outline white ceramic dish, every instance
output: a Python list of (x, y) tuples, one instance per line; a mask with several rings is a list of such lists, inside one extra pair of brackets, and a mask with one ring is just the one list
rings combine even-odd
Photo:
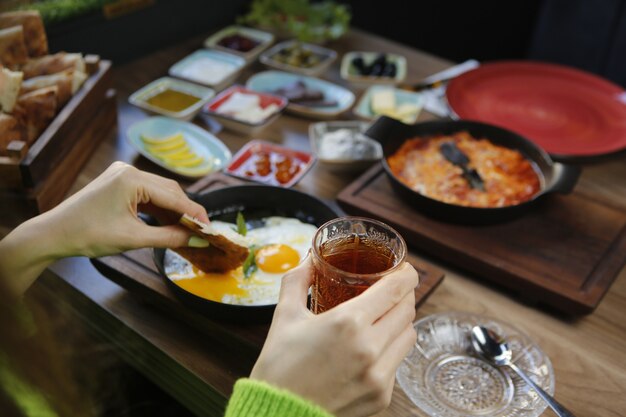
[[(287, 71), (314, 77), (322, 74), (327, 71), (330, 66), (337, 58), (337, 53), (333, 50), (312, 44), (300, 42), (296, 40), (289, 40), (278, 44), (261, 54), (260, 61), (267, 66), (278, 70)], [(273, 58), (283, 50), (290, 48), (299, 43), (303, 49), (310, 51), (320, 57), (320, 62), (316, 65), (308, 68), (290, 65), (279, 61)]]
[(408, 124), (415, 123), (424, 105), (424, 99), (422, 94), (417, 92), (412, 92), (403, 90), (389, 86), (376, 85), (370, 87), (366, 90), (353, 110), (354, 114), (363, 119), (369, 120), (373, 120), (379, 117), (381, 115), (373, 113), (371, 106), (373, 93), (385, 89), (392, 89), (395, 97), (396, 105), (397, 106), (404, 104), (411, 104), (417, 107), (419, 109), (410, 120), (403, 120), (403, 122)]
[[(236, 132), (251, 135), (257, 134), (261, 130), (268, 126), (278, 118), (287, 105), (287, 100), (282, 97), (265, 93), (254, 91), (238, 85), (235, 85), (223, 91), (204, 106), (203, 112), (209, 116), (215, 119), (225, 127)], [(247, 94), (254, 94), (260, 96), (260, 103), (261, 107), (265, 107), (270, 104), (276, 104), (278, 107), (277, 111), (259, 122), (254, 123), (221, 113), (217, 110), (234, 92), (239, 92)]]
[(320, 153), (321, 147), (321, 141), (325, 134), (343, 129), (346, 129), (352, 132), (363, 134), (371, 123), (355, 120), (351, 121), (336, 121), (320, 122), (314, 123), (309, 126), (309, 136), (310, 144), (319, 165), (330, 171), (338, 173), (346, 173), (362, 171), (370, 166), (382, 157), (382, 149), (379, 143), (373, 140), (370, 143), (374, 149), (374, 153), (371, 157), (358, 159), (348, 158), (329, 158)]
[(327, 99), (337, 102), (334, 106), (320, 107), (308, 106), (295, 103), (289, 102), (287, 106), (287, 111), (299, 115), (316, 119), (331, 119), (336, 117), (350, 109), (354, 103), (355, 97), (351, 91), (341, 86), (316, 78), (279, 71), (267, 71), (256, 74), (247, 80), (246, 86), (253, 90), (272, 94), (276, 90), (300, 80), (309, 88), (322, 91)]
[(395, 77), (361, 75), (356, 68), (353, 63), (354, 58), (361, 57), (366, 65), (370, 65), (381, 53), (375, 52), (363, 52), (353, 51), (345, 54), (342, 59), (340, 69), (340, 74), (342, 78), (355, 85), (365, 87), (376, 84), (395, 85), (401, 82), (406, 78), (407, 70), (407, 62), (405, 57), (397, 54), (385, 53), (386, 59), (396, 65), (396, 73)]
[[(217, 171), (223, 170), (233, 158), (229, 149), (215, 136), (203, 129), (191, 123), (160, 116), (154, 116), (132, 124), (127, 131), (127, 138), (130, 144), (142, 155), (156, 164), (176, 174), (190, 178), (198, 178)], [(194, 153), (204, 158), (207, 162), (200, 166), (192, 168), (176, 167), (169, 165), (149, 151), (141, 137), (146, 136), (152, 138), (161, 138), (177, 134), (181, 132), (188, 145)]]
[[(261, 140), (252, 140), (247, 143), (236, 153), (231, 162), (224, 171), (228, 174), (245, 180), (259, 182), (268, 185), (290, 188), (300, 181), (309, 171), (315, 163), (316, 159), (314, 155), (309, 153), (296, 150), (274, 143)], [(294, 176), (286, 182), (279, 182), (276, 177), (277, 162), (282, 161), (286, 157), (298, 162), (300, 168)], [(254, 167), (257, 160), (257, 156), (261, 153), (270, 155), (271, 173), (262, 176), (252, 175), (248, 175), (248, 170), (257, 171)], [(278, 159), (274, 158), (280, 156)]]
[[(163, 77), (150, 83), (134, 93), (129, 98), (130, 103), (151, 113), (162, 115), (188, 121), (192, 119), (201, 109), (215, 94), (215, 90), (203, 86), (169, 77)], [(151, 105), (147, 100), (156, 95), (169, 89), (181, 92), (197, 97), (199, 101), (183, 110), (176, 112), (169, 111), (159, 107)]]
[[(252, 62), (266, 49), (274, 42), (275, 37), (272, 33), (256, 29), (234, 25), (233, 26), (229, 26), (215, 33), (205, 40), (204, 45), (207, 48), (216, 50), (227, 53), (233, 54), (243, 58), (248, 64)], [(243, 52), (230, 48), (219, 45), (220, 40), (228, 36), (235, 35), (238, 34), (244, 36), (259, 42), (257, 46), (247, 52)]]
[[(245, 59), (235, 55), (212, 50), (197, 50), (172, 66), (169, 70), (169, 75), (211, 87), (218, 91), (233, 83), (240, 74), (246, 63)], [(226, 65), (229, 69), (222, 71), (215, 71), (219, 74), (213, 79), (205, 78), (206, 71), (198, 71), (191, 73), (192, 69), (198, 70), (198, 66), (204, 63), (209, 63), (213, 62), (217, 65)]]

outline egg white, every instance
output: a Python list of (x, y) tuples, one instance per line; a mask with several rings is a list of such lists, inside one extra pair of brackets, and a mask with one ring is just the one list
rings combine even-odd
[[(311, 246), (312, 240), (317, 228), (313, 225), (301, 222), (299, 219), (274, 216), (263, 219), (264, 226), (249, 230), (246, 236), (249, 246), (259, 249), (265, 246), (273, 244), (282, 244), (291, 247), (298, 253), (300, 263), (305, 258)], [(244, 278), (241, 267), (236, 273), (239, 288), (245, 290), (245, 295), (224, 294), (221, 300), (222, 303), (238, 305), (269, 305), (277, 303), (282, 279), (285, 273), (271, 273), (258, 268), (248, 278)], [(191, 264), (173, 251), (167, 250), (165, 256), (165, 273), (174, 282), (181, 279), (187, 279), (196, 277)], [(235, 224), (218, 221), (211, 221), (213, 228), (226, 228), (237, 229)]]

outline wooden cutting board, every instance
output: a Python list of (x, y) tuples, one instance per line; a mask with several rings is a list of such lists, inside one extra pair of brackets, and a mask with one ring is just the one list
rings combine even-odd
[[(131, 292), (142, 300), (159, 308), (169, 315), (173, 315), (200, 330), (212, 336), (217, 337), (231, 345), (255, 350), (259, 350), (264, 342), (270, 324), (252, 325), (233, 324), (215, 320), (197, 313), (181, 303), (165, 283), (164, 279), (157, 270), (152, 257), (152, 249), (141, 249), (120, 254), (91, 260), (97, 269), (105, 276)], [(420, 284), (416, 291), (416, 305), (421, 304), (443, 280), (444, 275), (442, 270), (431, 265), (414, 255), (410, 255), (409, 260), (420, 273)], [(218, 173), (204, 178), (190, 187), (188, 191), (194, 193), (200, 193), (232, 185), (243, 184), (240, 180)]]
[(580, 193), (563, 196), (558, 195), (518, 219), (504, 224), (485, 226), (467, 226), (445, 223), (424, 216), (394, 193), (382, 165), (377, 164), (344, 189), (338, 196), (338, 202), (349, 213), (377, 218), (396, 228), (413, 248), (473, 273), (477, 278), (484, 279), (513, 291), (528, 301), (539, 303), (570, 314), (583, 314), (593, 312), (626, 262), (626, 212), (606, 205)]

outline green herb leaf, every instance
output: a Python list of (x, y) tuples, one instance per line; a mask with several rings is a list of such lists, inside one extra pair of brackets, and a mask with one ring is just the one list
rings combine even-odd
[(238, 212), (236, 219), (237, 231), (240, 235), (245, 236), (246, 236), (247, 232), (247, 228), (244, 216), (241, 212)]
[(347, 5), (339, 4), (329, 0), (313, 2), (309, 0), (253, 0), (248, 14), (239, 17), (238, 23), (245, 24), (287, 32), (298, 40), (308, 42), (322, 42), (339, 38), (347, 32), (351, 18), (351, 8)]
[(257, 248), (253, 246), (249, 248), (249, 253), (247, 257), (242, 266), (244, 274), (244, 279), (248, 279), (258, 268), (255, 261), (255, 257)]

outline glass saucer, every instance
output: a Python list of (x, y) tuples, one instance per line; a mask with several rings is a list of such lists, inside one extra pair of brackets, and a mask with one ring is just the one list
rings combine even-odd
[(483, 325), (504, 337), (512, 350), (514, 362), (548, 393), (554, 395), (554, 378), (553, 369), (549, 359), (541, 349), (523, 332), (511, 325), (489, 317), (459, 312), (429, 315), (414, 323), (418, 337), (414, 348), (401, 364), (396, 375), (400, 386), (414, 403), (427, 414), (433, 417), (456, 417), (479, 416), (502, 417), (537, 417), (546, 409), (546, 403), (511, 370), (493, 366), (475, 354), (471, 346), (470, 333), (473, 326)]

